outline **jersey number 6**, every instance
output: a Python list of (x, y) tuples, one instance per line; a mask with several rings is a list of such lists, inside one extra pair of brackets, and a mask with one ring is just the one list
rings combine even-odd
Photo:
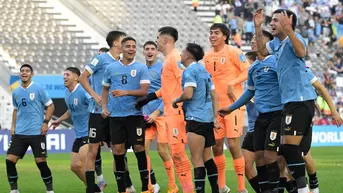
[(24, 97), (22, 100), (22, 106), (26, 106), (27, 105), (26, 100)]

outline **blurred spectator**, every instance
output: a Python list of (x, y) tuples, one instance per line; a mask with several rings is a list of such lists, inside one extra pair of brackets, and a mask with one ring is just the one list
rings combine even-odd
[(215, 14), (216, 14), (214, 19), (214, 23), (223, 23), (223, 19), (221, 15), (221, 11), (217, 10), (216, 10)]
[(245, 39), (245, 41), (250, 42), (255, 31), (254, 23), (252, 19), (251, 19), (247, 21), (246, 21), (244, 25)]
[(199, 0), (192, 0), (192, 3), (193, 9), (196, 13), (197, 12), (197, 8), (199, 5)]

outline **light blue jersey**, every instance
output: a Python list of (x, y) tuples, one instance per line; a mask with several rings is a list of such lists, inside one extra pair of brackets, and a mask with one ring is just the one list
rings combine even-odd
[(281, 110), (284, 108), (281, 102), (281, 96), (280, 94), (278, 78), (276, 70), (276, 59), (274, 55), (269, 55), (262, 61), (256, 60), (250, 67), (248, 72), (247, 89), (248, 89), (254, 92), (255, 101), (257, 108), (260, 113), (264, 113)]
[(65, 91), (65, 101), (71, 116), (73, 122), (76, 135), (76, 138), (80, 138), (88, 136), (88, 123), (90, 114), (88, 110), (90, 102), (92, 101), (92, 98), (87, 92), (81, 85), (77, 84), (72, 92), (70, 92), (68, 88)]
[(26, 89), (20, 86), (13, 91), (12, 96), (12, 102), (15, 110), (17, 108), (17, 114), (16, 123), (15, 134), (22, 135), (40, 135), (45, 113), (45, 107), (50, 105), (53, 103), (50, 97), (46, 91), (42, 86), (32, 82)]
[(246, 109), (248, 117), (248, 127), (247, 132), (254, 132), (254, 128), (255, 122), (259, 114), (256, 106), (254, 102), (249, 101), (246, 105)]
[[(114, 62), (117, 61), (110, 53), (111, 52), (107, 52), (99, 55), (97, 55), (89, 62), (85, 68), (91, 75), (90, 78), (91, 85), (93, 89), (97, 94), (101, 96), (102, 90), (102, 82), (104, 75), (106, 69), (109, 64)], [(102, 112), (102, 107), (98, 105), (97, 104), (94, 100), (92, 100), (91, 105), (91, 113), (101, 114)]]
[(211, 92), (214, 88), (214, 86), (210, 75), (206, 69), (200, 64), (194, 62), (187, 67), (184, 71), (182, 77), (182, 88), (190, 87), (194, 87), (193, 95), (191, 100), (184, 101), (183, 106), (185, 113), (185, 120), (193, 120), (199, 122), (206, 123), (210, 123), (214, 121), (213, 111), (212, 104)]
[[(281, 98), (282, 103), (285, 104), (289, 102), (296, 102), (303, 101), (314, 100), (317, 96), (314, 89), (310, 83), (307, 78), (304, 58), (300, 58), (296, 56), (292, 43), (288, 37), (281, 42), (276, 36), (272, 41), (268, 42), (266, 46), (269, 52), (270, 53), (276, 56), (277, 62), (277, 71), (280, 88)], [(301, 40), (306, 49), (306, 43), (302, 36), (296, 33), (296, 37)]]
[[(150, 77), (149, 72), (147, 66), (138, 62), (133, 61), (132, 63), (126, 66), (120, 62), (122, 61), (117, 61), (110, 64), (106, 69), (103, 81), (103, 86), (110, 87), (109, 92), (116, 90), (137, 90), (141, 88), (141, 84), (150, 84)], [(143, 115), (142, 112), (136, 109), (135, 106), (138, 97), (134, 96), (123, 96), (114, 98), (112, 94), (109, 94), (110, 101), (108, 102), (112, 103), (108, 106), (112, 107), (108, 109), (111, 113), (110, 117), (125, 117), (135, 115)]]
[[(148, 66), (148, 68), (150, 76), (151, 83), (148, 90), (148, 93), (153, 93), (157, 91), (161, 88), (161, 81), (162, 65), (163, 63), (162, 62), (158, 60), (156, 63), (150, 66)], [(161, 112), (159, 116), (161, 116), (163, 115), (164, 105), (161, 98), (158, 99), (150, 101), (147, 105), (143, 106), (143, 115), (149, 115), (155, 111), (157, 109)]]

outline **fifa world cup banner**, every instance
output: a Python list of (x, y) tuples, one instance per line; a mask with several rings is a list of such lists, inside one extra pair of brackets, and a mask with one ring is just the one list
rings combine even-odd
[[(51, 153), (69, 153), (71, 152), (73, 143), (75, 138), (75, 131), (72, 129), (63, 129), (59, 130), (49, 130), (48, 134), (46, 136), (46, 148), (48, 152), (48, 154)], [(8, 148), (11, 140), (10, 130), (0, 130), (0, 155), (2, 155), (6, 154)], [(29, 148), (26, 153), (28, 154), (32, 154), (32, 152), (31, 148)]]
[(314, 147), (319, 146), (343, 146), (343, 126), (339, 127), (337, 127), (334, 125), (330, 125), (328, 126), (313, 126), (312, 142), (312, 146)]
[[(35, 83), (39, 84), (45, 88), (51, 98), (62, 98), (64, 97), (65, 85), (64, 87), (63, 75), (34, 75), (32, 79)], [(10, 77), (9, 86), (11, 91), (12, 91), (18, 87), (21, 83), (19, 76), (13, 75)]]

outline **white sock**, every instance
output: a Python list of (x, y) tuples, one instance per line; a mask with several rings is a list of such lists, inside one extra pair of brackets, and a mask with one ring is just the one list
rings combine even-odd
[(105, 180), (104, 179), (104, 178), (102, 173), (101, 175), (97, 176), (97, 179), (98, 183)]
[(306, 187), (302, 188), (298, 188), (298, 193), (308, 193), (309, 191), (309, 189), (307, 185)]
[(54, 191), (47, 191), (47, 193), (54, 193)]

